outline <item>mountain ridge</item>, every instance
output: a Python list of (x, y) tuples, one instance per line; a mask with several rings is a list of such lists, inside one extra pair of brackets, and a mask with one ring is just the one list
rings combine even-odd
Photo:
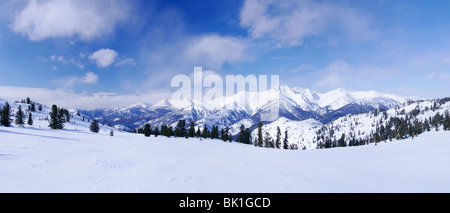
[[(203, 103), (195, 100), (172, 100), (164, 99), (152, 105), (138, 103), (127, 107), (121, 107), (110, 109), (80, 110), (83, 114), (104, 123), (115, 125), (122, 125), (131, 129), (142, 126), (143, 124), (148, 123), (152, 126), (171, 125), (175, 125), (179, 119), (184, 119), (188, 121), (194, 121), (197, 126), (207, 125), (209, 128), (213, 125), (218, 125), (222, 128), (226, 126), (231, 126), (241, 120), (249, 118), (255, 122), (264, 114), (274, 107), (280, 108), (279, 115), (274, 120), (280, 117), (285, 117), (291, 120), (297, 120), (314, 119), (324, 123), (330, 122), (344, 115), (365, 112), (378, 108), (389, 109), (410, 99), (390, 94), (386, 94), (374, 91), (348, 91), (340, 88), (324, 93), (319, 93), (306, 88), (283, 86), (278, 88), (257, 92), (241, 91), (232, 96), (226, 97), (220, 101), (214, 100)], [(233, 104), (232, 108), (229, 104)]]

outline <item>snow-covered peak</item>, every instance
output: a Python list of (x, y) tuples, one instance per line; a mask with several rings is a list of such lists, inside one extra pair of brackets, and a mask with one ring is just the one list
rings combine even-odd
[(167, 100), (169, 99), (165, 98), (164, 99), (158, 102), (151, 107), (169, 107), (173, 105)]

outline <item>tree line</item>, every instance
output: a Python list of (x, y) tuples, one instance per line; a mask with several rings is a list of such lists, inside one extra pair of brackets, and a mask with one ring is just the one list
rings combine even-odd
[(262, 134), (262, 128), (263, 124), (259, 121), (258, 126), (258, 135), (253, 139), (250, 128), (246, 127), (242, 124), (236, 137), (234, 139), (230, 132), (230, 128), (227, 126), (223, 128), (219, 131), (219, 127), (213, 124), (210, 130), (205, 123), (202, 129), (201, 127), (195, 128), (195, 122), (191, 121), (188, 128), (184, 119), (180, 119), (174, 127), (170, 125), (163, 125), (159, 128), (157, 127), (152, 129), (150, 124), (146, 123), (143, 128), (136, 128), (132, 130), (132, 133), (144, 134), (145, 137), (149, 137), (153, 134), (156, 138), (160, 135), (168, 137), (175, 137), (173, 138), (181, 137), (188, 138), (219, 139), (225, 142), (237, 142), (252, 145), (259, 147), (283, 149), (298, 149), (297, 144), (289, 144), (288, 139), (288, 132), (286, 129), (283, 139), (280, 127), (277, 127), (277, 133), (275, 138), (272, 138), (268, 132), (265, 132), (264, 137)]

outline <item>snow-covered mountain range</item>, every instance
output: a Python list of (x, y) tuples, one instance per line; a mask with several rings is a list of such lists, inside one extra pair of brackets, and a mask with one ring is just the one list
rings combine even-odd
[[(301, 121), (311, 119), (321, 123), (328, 123), (348, 114), (354, 114), (371, 111), (376, 108), (388, 109), (405, 102), (406, 98), (394, 95), (381, 93), (374, 91), (347, 91), (343, 89), (338, 89), (325, 93), (319, 93), (305, 88), (282, 86), (278, 88), (259, 92), (239, 92), (220, 101), (216, 100), (201, 102), (194, 100), (169, 100), (165, 99), (153, 105), (140, 104), (112, 109), (82, 110), (83, 114), (107, 124), (114, 125), (120, 125), (125, 129), (135, 128), (147, 123), (154, 127), (159, 127), (163, 125), (175, 125), (180, 118), (189, 121), (194, 121), (197, 127), (206, 125), (210, 128), (214, 124), (220, 128), (227, 126), (234, 127), (244, 124), (252, 130), (260, 120), (261, 115), (269, 112), (275, 105), (279, 110), (279, 114), (273, 121), (283, 118), (293, 121)], [(229, 107), (230, 103), (234, 107)]]

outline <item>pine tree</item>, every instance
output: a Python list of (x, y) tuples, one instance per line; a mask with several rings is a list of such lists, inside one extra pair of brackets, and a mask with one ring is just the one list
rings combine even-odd
[(144, 129), (144, 133), (145, 137), (149, 137), (151, 133), (150, 129), (150, 125), (147, 123), (146, 122)]
[(253, 143), (252, 142), (252, 139), (251, 132), (249, 128), (246, 128), (245, 131), (244, 143), (249, 144)]
[(68, 110), (66, 109), (64, 109), (63, 112), (65, 117), (65, 121), (70, 122), (70, 114)]
[(200, 128), (197, 128), (197, 130), (195, 134), (195, 137), (199, 138), (201, 135), (201, 133)]
[(6, 127), (10, 127), (11, 125), (12, 119), (10, 119), (10, 114), (11, 110), (10, 106), (8, 102), (7, 101), (1, 111), (0, 125), (2, 125)]
[(428, 119), (425, 118), (424, 125), (423, 124), (424, 131), (431, 131), (431, 129)]
[(195, 129), (194, 125), (195, 125), (193, 121), (191, 121), (190, 124), (188, 135), (190, 137), (194, 137), (195, 135)]
[(205, 123), (202, 133), (202, 136), (205, 140), (208, 136), (208, 130), (206, 125)]
[(263, 146), (263, 142), (262, 129), (262, 124), (260, 121), (258, 124), (258, 139), (257, 137), (258, 141), (258, 146), (261, 147)]
[(42, 111), (42, 105), (39, 105), (38, 110), (41, 111)]
[(63, 129), (64, 126), (63, 121), (59, 113), (58, 114), (58, 109), (56, 105), (53, 105), (50, 113), (49, 126), (52, 129)]
[(346, 147), (345, 137), (345, 133), (344, 132), (341, 136), (341, 137), (338, 141), (338, 147)]
[(29, 115), (28, 119), (27, 124), (31, 126), (32, 124), (33, 126), (33, 122), (32, 115), (30, 112)]
[(277, 131), (275, 143), (275, 147), (278, 149), (282, 148), (281, 147), (281, 131), (279, 126), (277, 126)]
[(111, 137), (114, 136), (114, 132), (112, 128), (110, 131), (110, 135)]
[(167, 125), (162, 125), (161, 128), (160, 134), (164, 136), (169, 137), (168, 130), (168, 129)]
[(270, 142), (271, 144), (272, 139), (269, 133), (267, 132), (265, 132), (265, 135), (263, 139), (265, 149), (266, 148), (267, 148), (271, 147)]
[(444, 131), (446, 131), (450, 130), (450, 117), (448, 109), (445, 113), (444, 119), (444, 123), (443, 125)]
[(90, 130), (91, 132), (98, 133), (100, 129), (99, 126), (99, 125), (97, 120), (93, 120), (90, 126)]
[(283, 140), (283, 149), (288, 149), (289, 148), (288, 137), (288, 132), (289, 131), (285, 130), (285, 136)]
[(28, 96), (26, 99), (26, 103), (29, 104), (31, 104), (31, 100)]
[(35, 104), (33, 101), (31, 104), (30, 111), (35, 112), (36, 111)]
[(23, 126), (25, 124), (24, 119), (25, 116), (23, 111), (22, 110), (21, 104), (20, 106), (19, 104), (18, 110), (15, 116), (15, 124), (18, 126)]
[(244, 143), (245, 133), (245, 126), (243, 124), (240, 126), (240, 130), (237, 141), (241, 143)]

